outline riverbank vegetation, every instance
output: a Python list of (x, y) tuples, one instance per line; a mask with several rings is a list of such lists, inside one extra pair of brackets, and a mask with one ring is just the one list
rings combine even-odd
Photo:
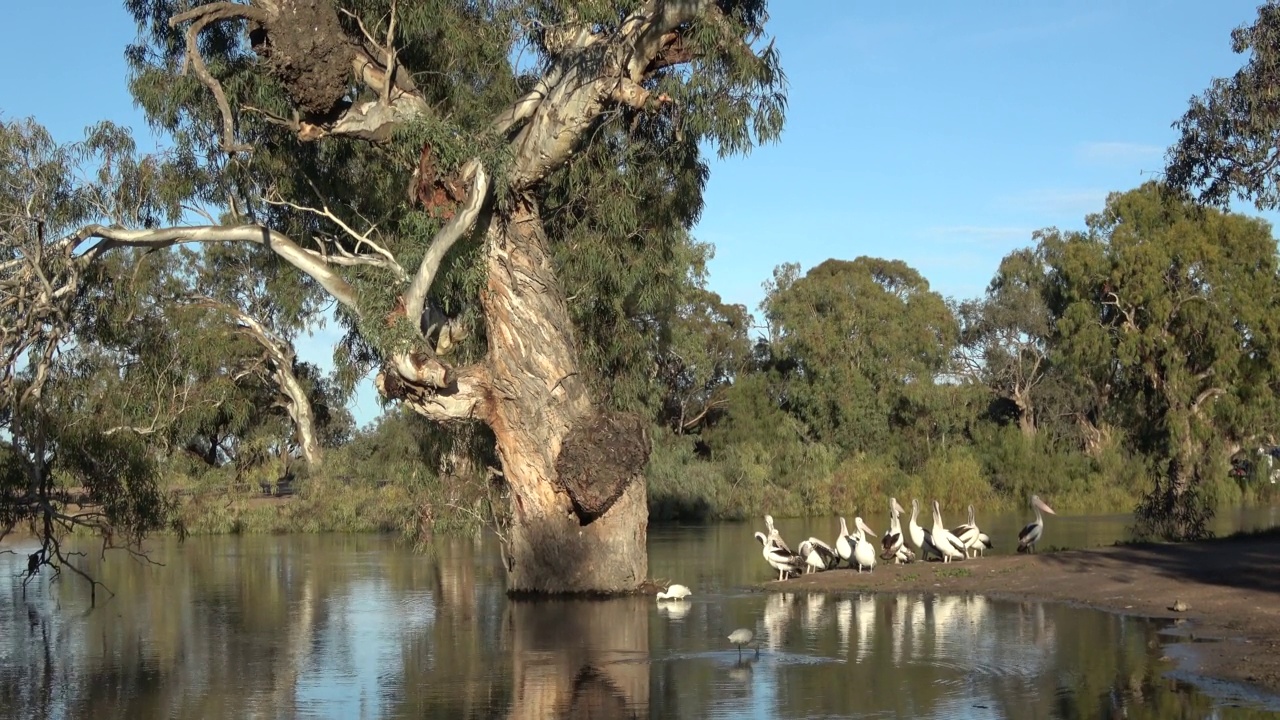
[[(758, 1), (705, 8), (718, 32), (691, 32), (708, 18), (651, 16), (675, 24), (661, 33), (636, 19), (608, 36), (653, 54), (624, 89), (579, 98), (591, 84), (548, 75), (559, 96), (504, 63), (515, 43), (531, 43), (551, 60), (594, 35), (528, 38), (509, 15), (421, 11), (400, 28), (400, 56), (358, 32), (387, 22), (396, 5), (356, 2), (345, 16), (326, 3), (309, 6), (333, 45), (311, 74), (285, 71), (271, 56), (299, 38), (289, 19), (251, 4), (185, 14), (161, 2), (132, 4), (141, 33), (130, 55), (133, 95), (174, 147), (159, 155), (139, 154), (128, 130), (101, 122), (79, 144), (57, 144), (36, 121), (0, 119), (0, 305), (3, 315), (0, 427), (0, 537), (22, 525), (42, 535), (79, 526), (120, 540), (170, 528), (182, 532), (393, 530), (412, 537), (492, 523), (519, 553), (534, 553), (538, 531), (577, 539), (588, 526), (603, 544), (647, 505), (650, 522), (879, 511), (889, 494), (1008, 509), (1038, 492), (1061, 510), (1135, 509), (1140, 536), (1199, 538), (1217, 504), (1273, 500), (1269, 458), (1280, 410), (1280, 278), (1273, 230), (1265, 221), (1216, 207), (1245, 176), (1217, 169), (1242, 147), (1274, 146), (1280, 121), (1215, 122), (1280, 84), (1261, 60), (1191, 105), (1167, 180), (1117, 192), (1075, 228), (1043, 228), (1002, 260), (981, 298), (945, 298), (902, 260), (863, 256), (776, 267), (758, 309), (726, 304), (706, 283), (712, 247), (693, 237), (707, 175), (705, 143), (731, 154), (779, 137), (786, 100), (776, 52), (740, 42), (762, 36), (766, 13)], [(387, 408), (373, 425), (357, 429), (347, 408), (358, 382), (373, 375)], [(340, 325), (331, 370), (297, 358), (297, 346), (329, 321)], [(1265, 59), (1280, 52), (1274, 9), (1236, 42)], [(1275, 206), (1274, 166), (1263, 159), (1242, 190), (1263, 207)], [(512, 513), (513, 494), (537, 503), (535, 518)], [(434, 84), (424, 91), (397, 68), (415, 66)], [(1208, 132), (1247, 132), (1265, 136), (1205, 142)], [(184, 75), (193, 47), (213, 60)], [(242, 38), (234, 22), (249, 18), (257, 29)], [(587, 114), (566, 120), (556, 102)], [(691, 63), (705, 74), (668, 70)]]

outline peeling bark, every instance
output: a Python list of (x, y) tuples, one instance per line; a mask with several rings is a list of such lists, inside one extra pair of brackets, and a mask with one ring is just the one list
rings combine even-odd
[(491, 420), (511, 497), (512, 509), (506, 547), (509, 592), (626, 592), (635, 588), (647, 577), (647, 496), (642, 464), (634, 466), (619, 488), (609, 490), (614, 500), (596, 505), (590, 523), (582, 521), (556, 466), (568, 434), (597, 415), (579, 368), (566, 304), (555, 276), (541, 222), (533, 207), (527, 203), (505, 222), (496, 222), (489, 228), (489, 282), (481, 297), (489, 327), (489, 364), (495, 401)]

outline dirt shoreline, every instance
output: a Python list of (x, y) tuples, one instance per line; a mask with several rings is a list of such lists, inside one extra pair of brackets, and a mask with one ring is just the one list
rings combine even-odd
[[(1197, 639), (1220, 638), (1224, 641), (1196, 643), (1196, 653), (1180, 654), (1181, 671), (1209, 678), (1242, 684), (1254, 691), (1280, 698), (1280, 533), (1175, 545), (1161, 544), (1109, 547), (1027, 555), (1002, 555), (950, 563), (916, 563), (902, 566), (878, 565), (872, 574), (843, 569), (763, 584), (766, 590), (977, 593), (996, 598), (1065, 602), (1113, 612), (1159, 618), (1185, 618), (1183, 629)], [(1181, 613), (1170, 609), (1179, 599), (1189, 607)]]

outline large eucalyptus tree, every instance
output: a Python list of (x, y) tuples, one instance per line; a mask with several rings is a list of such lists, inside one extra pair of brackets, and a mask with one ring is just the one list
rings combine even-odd
[[(378, 391), (441, 423), (481, 423), (493, 432), (510, 510), (501, 526), (510, 591), (628, 591), (645, 579), (647, 420), (613, 410), (602, 401), (597, 368), (584, 366), (570, 298), (557, 272), (553, 240), (643, 248), (676, 246), (697, 216), (706, 170), (698, 149), (709, 144), (728, 154), (777, 137), (783, 121), (783, 79), (772, 44), (763, 44), (765, 0), (427, 0), (254, 0), (250, 1), (126, 0), (142, 31), (129, 53), (132, 91), (152, 123), (172, 136), (174, 148), (164, 162), (188, 179), (183, 200), (221, 209), (220, 223), (163, 225), (138, 216), (133, 224), (87, 224), (44, 242), (42, 258), (61, 258), (59, 273), (22, 270), (31, 288), (53, 283), (38, 301), (52, 313), (86, 283), (85, 269), (129, 248), (240, 244), (258, 249), (252, 275), (272, 267), (271, 289), (330, 298), (349, 333), (334, 358), (349, 379), (374, 366)], [(595, 190), (595, 203), (574, 202)]]
[(1273, 415), (1280, 316), (1280, 270), (1270, 225), (1260, 219), (1198, 207), (1179, 199), (1159, 184), (1147, 183), (1133, 191), (1111, 194), (1103, 211), (1088, 218), (1087, 232), (1049, 233), (1041, 243), (1057, 245), (1050, 257), (1055, 331), (1052, 356), (1059, 371), (1077, 376), (1079, 384), (1105, 395), (1099, 411), (1103, 419), (1125, 430), (1134, 448), (1153, 461), (1156, 481), (1137, 510), (1141, 530), (1171, 539), (1203, 537), (1214, 511), (1211, 473), (1224, 472), (1231, 448), (1266, 427)]

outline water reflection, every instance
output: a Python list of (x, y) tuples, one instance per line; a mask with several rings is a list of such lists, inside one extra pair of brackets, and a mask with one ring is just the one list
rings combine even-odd
[[(152, 544), (161, 568), (115, 558), (96, 569), (118, 596), (90, 612), (84, 587), (68, 579), (32, 584), (24, 601), (19, 584), (10, 582), (0, 600), (0, 717), (257, 718), (536, 718), (729, 717), (1106, 718), (1252, 718), (1268, 713), (1225, 706), (1169, 679), (1152, 622), (1054, 605), (995, 601), (981, 595), (756, 593), (746, 588), (757, 568), (733, 563), (737, 549), (700, 530), (690, 532), (686, 545), (669, 535), (653, 549), (654, 575), (680, 578), (696, 591), (687, 601), (657, 603), (650, 597), (605, 601), (508, 602), (496, 554), (486, 540), (441, 541), (426, 557), (377, 537), (197, 538), (182, 546), (161, 539)], [(740, 651), (726, 637), (739, 626), (753, 630), (757, 644)], [(671, 558), (699, 557), (698, 546), (719, 563), (662, 566)], [(18, 573), (20, 556), (0, 555), (0, 578)]]

